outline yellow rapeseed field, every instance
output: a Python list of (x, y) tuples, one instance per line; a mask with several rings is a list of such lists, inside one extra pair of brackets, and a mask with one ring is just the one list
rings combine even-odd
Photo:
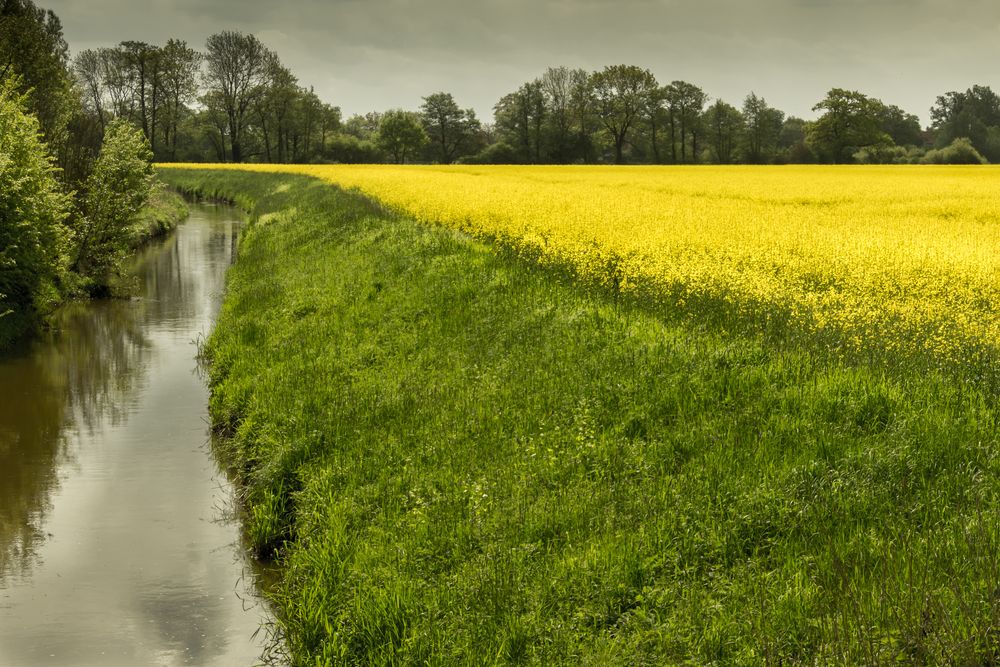
[(942, 362), (992, 362), (1000, 336), (1000, 168), (977, 167), (682, 167), (332, 166), (244, 165), (235, 168), (305, 174), (360, 191), (419, 220), (449, 226), (481, 237), (498, 239), (542, 261), (560, 263), (603, 283), (612, 282), (625, 292), (640, 287), (678, 305), (722, 303), (751, 317), (778, 317), (851, 346), (877, 346), (891, 351), (929, 351)]

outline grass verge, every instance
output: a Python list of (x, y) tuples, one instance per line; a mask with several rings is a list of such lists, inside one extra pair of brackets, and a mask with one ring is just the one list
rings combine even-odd
[(998, 416), (992, 395), (923, 368), (871, 366), (802, 342), (786, 348), (735, 327), (662, 318), (637, 303), (612, 299), (452, 232), (390, 215), (368, 201), (305, 177), (170, 169), (161, 176), (175, 187), (240, 202), (252, 212), (216, 329), (209, 340), (212, 424), (227, 435), (222, 455), (235, 466), (246, 496), (246, 531), (258, 555), (280, 559), (284, 573), (276, 595), (282, 632), (294, 664), (784, 664), (987, 663), (1000, 659), (1000, 556)]
[(188, 217), (189, 211), (186, 203), (181, 195), (165, 186), (160, 178), (154, 184), (148, 203), (142, 210), (135, 225), (135, 235), (133, 244), (137, 247), (167, 234)]

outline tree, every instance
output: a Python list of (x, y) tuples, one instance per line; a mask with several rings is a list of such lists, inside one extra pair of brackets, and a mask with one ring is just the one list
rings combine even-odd
[(376, 142), (379, 148), (392, 156), (394, 161), (398, 164), (404, 164), (408, 156), (412, 156), (430, 141), (417, 113), (400, 110), (391, 110), (382, 115)]
[(156, 146), (158, 113), (162, 88), (161, 81), (162, 73), (161, 50), (157, 47), (143, 42), (133, 41), (125, 41), (120, 44), (117, 49), (124, 64), (124, 71), (130, 83), (138, 110), (138, 123), (155, 154)]
[(169, 39), (161, 51), (162, 80), (163, 126), (164, 145), (170, 160), (176, 160), (179, 123), (188, 111), (188, 106), (196, 99), (198, 92), (198, 75), (202, 61), (202, 56), (183, 41), (174, 39)]
[(809, 123), (801, 118), (790, 116), (784, 120), (778, 137), (777, 148), (781, 151), (780, 160), (787, 163), (798, 164), (815, 162), (815, 157), (807, 143), (807, 132)]
[(742, 111), (745, 124), (745, 143), (746, 161), (753, 164), (761, 164), (771, 160), (780, 135), (784, 118), (784, 113), (769, 106), (765, 99), (752, 92), (745, 98)]
[(928, 151), (921, 160), (922, 163), (931, 164), (987, 164), (986, 158), (979, 153), (968, 138), (957, 138), (949, 146), (939, 149), (935, 149)]
[(79, 232), (79, 240), (74, 267), (86, 280), (88, 289), (95, 294), (107, 293), (113, 279), (120, 274), (133, 243), (135, 223), (139, 212), (148, 200), (153, 181), (152, 152), (143, 134), (124, 119), (116, 119), (108, 125), (100, 152), (86, 185), (85, 214)]
[[(73, 71), (84, 98), (84, 108), (97, 119), (102, 133), (109, 120), (114, 117), (130, 119), (142, 129), (155, 154), (162, 154), (172, 159), (176, 157), (179, 121), (189, 112), (188, 106), (198, 93), (197, 78), (202, 56), (182, 42), (171, 38), (164, 47), (131, 41), (123, 42), (116, 47), (81, 51), (73, 61)], [(157, 151), (158, 141), (163, 150)]]
[(525, 84), (516, 91), (505, 96), (494, 106), (496, 128), (501, 140), (516, 148), (520, 154), (518, 162), (533, 163), (542, 162), (543, 128), (547, 113), (541, 80), (537, 80)]
[(132, 71), (125, 54), (121, 49), (117, 48), (102, 48), (97, 51), (102, 73), (105, 92), (108, 98), (108, 105), (111, 115), (118, 118), (134, 118), (136, 111), (136, 94)]
[(293, 121), (290, 127), (290, 145), (292, 161), (297, 162), (305, 162), (315, 157), (315, 148), (314, 139), (323, 121), (324, 109), (323, 104), (312, 88), (308, 89), (301, 88), (294, 106)]
[(470, 151), (474, 142), (475, 136), (481, 129), (479, 122), (471, 109), (462, 110), (458, 106), (451, 94), (440, 92), (425, 97), (421, 110), (421, 116), (426, 130), (439, 160), (443, 164), (449, 164), (466, 151)]
[(581, 69), (570, 70), (570, 93), (569, 106), (575, 138), (573, 151), (577, 159), (589, 164), (595, 160), (593, 135), (598, 123), (596, 116), (596, 102), (589, 74)]
[(327, 149), (328, 158), (338, 163), (357, 164), (369, 164), (382, 162), (384, 157), (378, 147), (371, 140), (362, 140), (350, 134), (338, 133), (331, 138)]
[(718, 100), (704, 112), (703, 123), (706, 130), (708, 143), (711, 150), (713, 160), (719, 164), (729, 164), (735, 161), (736, 151), (744, 123), (743, 116), (740, 111), (731, 105), (721, 100)]
[(964, 137), (968, 138), (977, 151), (993, 162), (1000, 162), (1000, 97), (987, 86), (976, 85), (964, 92), (950, 92), (938, 97), (931, 110), (932, 128), (937, 132), (936, 143), (938, 148), (948, 147), (956, 139)]
[(648, 97), (657, 87), (656, 79), (649, 70), (629, 65), (616, 65), (606, 67), (592, 76), (591, 80), (598, 117), (613, 140), (615, 151), (615, 162), (621, 165), (624, 161), (623, 150), (630, 130), (637, 119), (648, 107)]
[(342, 125), (341, 121), (342, 115), (340, 107), (324, 104), (323, 105), (319, 121), (320, 145), (320, 153), (326, 155), (328, 137), (338, 131)]
[(55, 301), (68, 264), (68, 249), (69, 233), (64, 223), (70, 211), (70, 198), (63, 193), (52, 158), (40, 137), (40, 125), (37, 118), (27, 113), (27, 96), (17, 92), (17, 82), (10, 78), (0, 81), (0, 210), (0, 316), (15, 314), (23, 319), (30, 318), (34, 311), (42, 310)]
[(12, 76), (18, 76), (17, 88), (22, 93), (30, 93), (26, 101), (28, 111), (37, 117), (42, 131), (50, 145), (60, 145), (66, 138), (63, 133), (74, 110), (74, 100), (68, 66), (68, 47), (63, 37), (61, 22), (53, 12), (40, 9), (30, 0), (0, 0), (0, 80), (7, 80)]
[(217, 91), (210, 91), (198, 98), (203, 108), (198, 114), (197, 124), (204, 137), (211, 146), (217, 162), (225, 162), (227, 158), (227, 142), (229, 135), (229, 125), (226, 113), (224, 109), (225, 104), (221, 94)]
[(292, 122), (296, 104), (300, 95), (297, 78), (273, 54), (268, 59), (268, 79), (261, 94), (254, 100), (254, 108), (262, 136), (265, 158), (268, 162), (286, 163), (290, 161), (290, 136), (292, 132), (290, 126)]
[(667, 97), (666, 88), (657, 87), (647, 95), (647, 107), (645, 115), (645, 120), (649, 130), (650, 145), (653, 155), (653, 162), (657, 164), (662, 162), (660, 150), (660, 136), (662, 128), (668, 123), (669, 118), (665, 104)]
[(94, 125), (83, 107), (79, 91), (74, 87), (69, 67), (68, 47), (63, 37), (61, 23), (53, 12), (40, 9), (30, 0), (0, 0), (0, 80), (15, 76), (19, 93), (27, 93), (26, 102), (28, 111), (37, 117), (45, 141), (60, 167), (57, 177), (72, 189), (87, 176), (96, 148), (92, 143)]
[(573, 128), (574, 122), (572, 105), (574, 80), (581, 75), (586, 80), (586, 73), (582, 70), (571, 70), (565, 67), (548, 68), (539, 80), (546, 113), (544, 121), (545, 127), (545, 143), (549, 148), (549, 158), (558, 163), (568, 163), (573, 157)]
[[(692, 144), (690, 154), (695, 158), (697, 151), (697, 138), (698, 122), (707, 99), (706, 95), (698, 86), (682, 81), (674, 81), (663, 90), (670, 121), (672, 144), (672, 154), (674, 162), (678, 161), (676, 148), (679, 142), (680, 150), (680, 163), (688, 163), (688, 136), (692, 136)], [(679, 137), (675, 136), (675, 132), (679, 133)]]
[(886, 111), (882, 102), (856, 91), (834, 88), (828, 93), (826, 98), (813, 107), (813, 111), (824, 111), (823, 115), (809, 126), (807, 141), (819, 156), (834, 163), (849, 162), (853, 160), (853, 154), (862, 148), (878, 146), (892, 146), (892, 139), (882, 130), (882, 120)]
[(881, 118), (881, 130), (891, 138), (897, 146), (919, 146), (923, 144), (923, 135), (918, 116), (906, 112), (895, 105), (888, 105), (883, 107)]
[(73, 62), (73, 72), (84, 95), (85, 104), (92, 113), (96, 115), (99, 121), (102, 134), (107, 122), (107, 115), (105, 97), (105, 69), (100, 50), (87, 49), (78, 53)]
[(209, 37), (206, 43), (206, 64), (205, 83), (210, 93), (215, 93), (210, 99), (221, 104), (227, 121), (232, 162), (244, 161), (244, 137), (248, 116), (258, 98), (265, 92), (275, 55), (271, 52), (253, 35), (230, 31), (223, 31)]
[(342, 129), (344, 133), (355, 137), (361, 140), (370, 140), (376, 135), (379, 129), (382, 114), (378, 112), (369, 112), (365, 114), (355, 114), (343, 123)]

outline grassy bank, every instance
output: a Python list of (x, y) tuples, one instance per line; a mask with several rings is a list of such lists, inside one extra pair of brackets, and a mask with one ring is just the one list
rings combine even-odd
[(140, 213), (135, 226), (135, 234), (133, 244), (137, 247), (167, 234), (189, 216), (188, 208), (182, 196), (176, 192), (167, 188), (161, 181), (157, 181), (154, 185), (147, 204)]
[(162, 176), (175, 186), (240, 202), (252, 211), (216, 329), (209, 341), (212, 423), (228, 436), (224, 453), (245, 484), (248, 536), (260, 555), (280, 557), (285, 573), (277, 594), (280, 622), (295, 664), (645, 664), (986, 663), (996, 659), (1000, 613), (1000, 529), (997, 505), (999, 466), (994, 398), (931, 372), (885, 371), (805, 343), (784, 347), (692, 317), (672, 319), (582, 288), (453, 232), (390, 216), (365, 200), (303, 177), (171, 169)]

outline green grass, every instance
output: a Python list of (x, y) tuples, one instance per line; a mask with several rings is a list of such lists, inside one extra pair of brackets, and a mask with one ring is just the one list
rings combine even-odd
[(135, 234), (134, 245), (139, 246), (153, 239), (166, 235), (189, 215), (188, 208), (182, 196), (175, 192), (166, 188), (160, 179), (155, 182), (147, 205), (141, 210), (135, 225)]
[(993, 664), (1000, 660), (1000, 465), (995, 398), (949, 374), (853, 361), (800, 338), (789, 346), (697, 313), (675, 316), (581, 286), (457, 234), (389, 215), (372, 203), (306, 178), (248, 173), (168, 170), (161, 176), (175, 186), (240, 202), (252, 210), (216, 329), (209, 341), (212, 423), (227, 436), (222, 454), (236, 468), (246, 498), (245, 531), (260, 556), (279, 558), (284, 573), (275, 595), (281, 629), (294, 664), (543, 664)]

